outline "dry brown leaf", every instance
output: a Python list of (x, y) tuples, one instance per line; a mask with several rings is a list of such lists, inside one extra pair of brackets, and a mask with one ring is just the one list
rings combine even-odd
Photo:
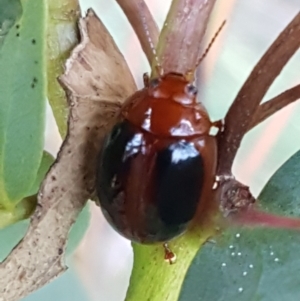
[(61, 78), (68, 93), (71, 106), (68, 124), (68, 134), (59, 153), (56, 163), (52, 167), (42, 185), (39, 193), (37, 210), (31, 219), (31, 224), (26, 235), (0, 266), (0, 301), (14, 301), (22, 298), (52, 280), (66, 269), (64, 262), (64, 252), (70, 228), (87, 200), (93, 194), (94, 188), (95, 167), (96, 157), (107, 129), (121, 104), (127, 97), (135, 91), (136, 87), (128, 67), (124, 59), (107, 30), (91, 9), (87, 17), (80, 21), (80, 27), (82, 40), (81, 44), (76, 47), (67, 63), (66, 72)]

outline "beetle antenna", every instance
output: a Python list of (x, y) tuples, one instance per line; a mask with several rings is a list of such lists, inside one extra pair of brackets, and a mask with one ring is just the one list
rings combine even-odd
[(210, 49), (215, 41), (217, 37), (218, 36), (225, 25), (226, 24), (226, 20), (224, 20), (213, 37), (207, 47), (204, 52), (197, 61), (195, 66), (195, 70), (197, 68), (206, 56), (208, 53)]
[(146, 35), (155, 60), (156, 61), (156, 65), (155, 67), (157, 72), (159, 76), (163, 76), (163, 69), (159, 61), (155, 46), (154, 45), (150, 35), (148, 24), (147, 24), (145, 15), (143, 12), (145, 5), (144, 1), (143, 0), (139, 0), (138, 4), (140, 8), (140, 15), (142, 22), (143, 27)]

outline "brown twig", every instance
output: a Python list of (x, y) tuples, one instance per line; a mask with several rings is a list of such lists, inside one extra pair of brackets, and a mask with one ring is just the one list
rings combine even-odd
[(299, 12), (278, 37), (254, 68), (247, 80), (239, 92), (228, 112), (225, 119), (225, 131), (219, 136), (219, 141), (218, 174), (230, 174), (233, 161), (244, 135), (248, 131), (251, 119), (263, 97), (275, 79), (289, 60), (300, 46), (300, 14)]
[(288, 105), (299, 99), (300, 99), (300, 84), (288, 90), (287, 90), (273, 98), (264, 103), (259, 106), (252, 118), (249, 126), (249, 130), (253, 128), (257, 125), (283, 108)]
[[(215, 2), (215, 0), (174, 0), (172, 4), (159, 39), (159, 44), (157, 51), (160, 63), (165, 73), (170, 72), (176, 72), (184, 74), (190, 71), (194, 71), (201, 47), (201, 43), (206, 29), (209, 17)], [(154, 75), (156, 70), (155, 67), (156, 62), (153, 62), (152, 69)]]
[(256, 227), (265, 227), (277, 229), (289, 229), (289, 230), (293, 229), (299, 231), (300, 227), (300, 219), (296, 217), (278, 215), (276, 214), (263, 211), (259, 207), (252, 204), (247, 208), (236, 213), (230, 216), (232, 222), (238, 225), (246, 226), (251, 227), (255, 226)]
[(141, 44), (143, 50), (147, 57), (150, 65), (154, 58), (154, 53), (151, 47), (151, 42), (154, 48), (155, 48), (157, 44), (159, 35), (159, 31), (158, 27), (149, 10), (146, 4), (143, 0), (116, 0), (117, 2), (124, 12), (136, 34)]

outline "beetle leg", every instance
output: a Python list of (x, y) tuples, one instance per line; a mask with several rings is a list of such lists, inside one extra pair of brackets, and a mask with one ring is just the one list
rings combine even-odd
[(144, 85), (146, 88), (149, 87), (150, 79), (149, 75), (147, 72), (143, 74), (143, 79)]
[(174, 264), (176, 261), (176, 254), (172, 252), (168, 246), (168, 244), (166, 243), (164, 243), (163, 246), (165, 254), (166, 255), (164, 257), (165, 261), (169, 262), (169, 264)]
[(212, 123), (212, 127), (216, 127), (218, 129), (218, 133), (223, 132), (225, 128), (225, 121), (224, 119), (220, 119), (220, 120), (215, 121)]

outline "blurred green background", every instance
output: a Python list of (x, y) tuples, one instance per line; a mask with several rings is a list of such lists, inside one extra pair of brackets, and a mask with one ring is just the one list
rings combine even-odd
[[(225, 29), (220, 36), (201, 67), (202, 74), (200, 83), (202, 94), (200, 98), (205, 104), (214, 120), (222, 118), (241, 86), (256, 63), (279, 33), (289, 22), (299, 9), (299, 0), (223, 0), (218, 2), (211, 24), (211, 29), (206, 36), (206, 44), (225, 17), (228, 22)], [(92, 215), (90, 228), (80, 246), (68, 261), (69, 269), (66, 273), (47, 286), (22, 300), (31, 301), (43, 300), (72, 301), (120, 301), (124, 298), (129, 279), (132, 262), (132, 256), (130, 243), (116, 234), (104, 220), (98, 208), (91, 206)], [(299, 121), (300, 105), (296, 103), (289, 106), (250, 132), (244, 140), (234, 166), (234, 172), (238, 179), (244, 183), (250, 185), (252, 192), (257, 195), (274, 172), (294, 153), (300, 148), (299, 137), (300, 125)], [(142, 73), (149, 71), (149, 67), (136, 38), (125, 17), (114, 0), (81, 0), (83, 12), (92, 5), (111, 33), (124, 55), (139, 86), (142, 87)], [(289, 63), (266, 96), (266, 100), (291, 87), (300, 81), (300, 52)], [(55, 154), (61, 142), (58, 136), (49, 108), (48, 117), (46, 149)], [(161, 26), (171, 1), (149, 0), (147, 2), (153, 14), (160, 26)], [(13, 232), (15, 227), (24, 227), (23, 222), (6, 229)]]

